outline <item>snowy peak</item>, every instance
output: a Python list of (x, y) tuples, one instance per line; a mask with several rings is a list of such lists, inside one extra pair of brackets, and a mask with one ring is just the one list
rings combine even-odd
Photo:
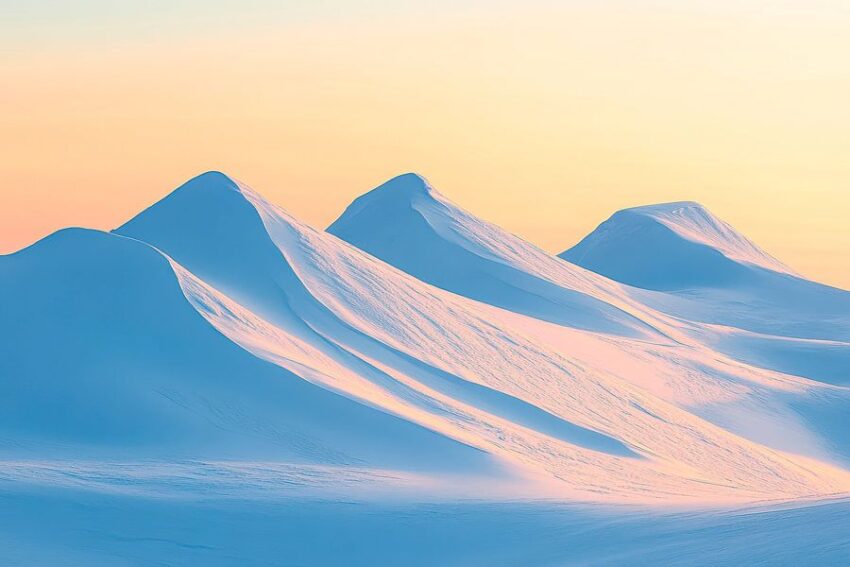
[(235, 191), (240, 192), (240, 186), (239, 182), (222, 172), (213, 170), (199, 174), (180, 186), (162, 200), (168, 199), (172, 195), (187, 192), (204, 192)]
[(118, 228), (115, 232), (126, 234), (151, 223), (165, 224), (169, 221), (179, 220), (178, 216), (211, 216), (210, 214), (223, 207), (230, 207), (232, 217), (249, 211), (242, 206), (247, 204), (249, 189), (234, 179), (218, 171), (208, 171), (189, 180)]
[(655, 333), (642, 322), (612, 304), (608, 288), (616, 286), (584, 270), (564, 263), (522, 239), (460, 208), (431, 187), (424, 178), (415, 174), (406, 174), (394, 178), (356, 199), (328, 229), (329, 233), (429, 284), (478, 301), (566, 326), (625, 336), (642, 336)]
[(192, 179), (117, 229), (116, 233), (146, 242), (167, 254), (194, 274), (221, 291), (252, 309), (260, 310), (267, 305), (278, 304), (280, 293), (275, 280), (281, 277), (286, 264), (281, 257), (281, 252), (271, 239), (258, 209), (271, 209), (281, 226), (295, 227), (301, 231), (301, 225), (284, 212), (270, 204), (248, 187), (221, 173), (209, 172)]
[(575, 246), (559, 255), (564, 259), (621, 282), (648, 289), (669, 290), (708, 286), (723, 286), (744, 280), (753, 267), (793, 275), (792, 270), (768, 254), (728, 224), (715, 216), (699, 203), (684, 201), (635, 207), (618, 211)]
[(684, 201), (639, 207), (625, 210), (645, 215), (655, 219), (683, 237), (713, 247), (731, 259), (766, 268), (774, 271), (790, 273), (790, 269), (761, 249), (747, 238), (735, 230), (732, 226), (713, 215), (709, 210), (696, 202)]
[(396, 176), (357, 198), (346, 209), (341, 217), (329, 227), (329, 232), (336, 234), (353, 229), (362, 222), (381, 222), (386, 220), (384, 216), (400, 210), (408, 210), (414, 207), (416, 203), (431, 201), (438, 194), (431, 186), (425, 178), (415, 173), (407, 173)]
[(410, 199), (435, 193), (435, 191), (426, 179), (422, 176), (416, 173), (408, 172), (392, 178), (361, 197), (362, 198), (377, 198), (383, 196), (405, 197)]
[(675, 202), (658, 203), (626, 208), (616, 212), (621, 213), (630, 212), (652, 214), (663, 214), (668, 212), (683, 211), (685, 210), (698, 212), (700, 214), (711, 214), (703, 205), (695, 201), (673, 201)]
[[(235, 179), (219, 171), (208, 171), (192, 178), (181, 185), (157, 202), (154, 207), (162, 203), (185, 202), (194, 202), (198, 204), (204, 201), (227, 198), (235, 196), (241, 196), (243, 192), (243, 186)], [(137, 214), (137, 218), (145, 215), (148, 209)]]
[(124, 234), (155, 224), (167, 229), (171, 221), (202, 219), (217, 226), (206, 226), (207, 230), (237, 230), (244, 224), (255, 225), (261, 222), (256, 208), (274, 208), (277, 215), (294, 224), (300, 224), (296, 219), (278, 207), (271, 204), (249, 186), (219, 171), (208, 171), (189, 180), (118, 228), (114, 232)]
[[(555, 257), (444, 200), (419, 176), (403, 175), (359, 200), (358, 214), (344, 215), (350, 241), (416, 276), (411, 278), (325, 233), (311, 230), (233, 179), (213, 171), (191, 180), (111, 234), (81, 231), (62, 232), (24, 252), (0, 258), (0, 310), (8, 329), (0, 350), (0, 378), (9, 411), (0, 412), (0, 439), (26, 440), (27, 450), (44, 451), (44, 441), (99, 445), (106, 451), (125, 447), (146, 458), (161, 456), (213, 461), (240, 458), (338, 467), (364, 466), (427, 474), (426, 482), (449, 480), (465, 492), (480, 480), (503, 484), (512, 496), (527, 488), (573, 498), (630, 502), (670, 499), (773, 499), (844, 491), (850, 480), (843, 472), (781, 451), (808, 447), (818, 430), (804, 426), (780, 403), (804, 387), (795, 380), (733, 364), (684, 334), (692, 323), (659, 316), (629, 296), (633, 291)], [(646, 231), (631, 240), (677, 267), (695, 258), (692, 246), (700, 246), (699, 267), (716, 260), (745, 269), (713, 248), (681, 236), (686, 227), (708, 233), (705, 215), (681, 205), (623, 213), (614, 224)], [(732, 423), (738, 407), (754, 407), (755, 425)], [(780, 431), (791, 443), (762, 435), (761, 430)], [(711, 404), (717, 414), (696, 413)]]

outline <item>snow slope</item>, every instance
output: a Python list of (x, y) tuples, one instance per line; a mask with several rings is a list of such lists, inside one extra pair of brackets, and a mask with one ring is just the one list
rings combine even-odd
[(642, 288), (666, 290), (706, 285), (732, 284), (746, 280), (751, 272), (747, 268), (756, 267), (792, 275), (791, 270), (759, 248), (745, 237), (696, 202), (676, 202), (625, 209), (616, 213), (576, 245), (560, 255), (564, 259), (618, 281)]
[[(840, 346), (823, 346), (795, 355), (810, 345), (789, 349), (787, 341), (772, 350), (752, 348), (759, 345), (725, 329), (681, 320), (674, 310), (671, 315), (651, 306), (639, 290), (601, 278), (546, 253), (519, 238), (455, 206), (417, 175), (405, 174), (356, 199), (328, 230), (418, 278), (459, 294), (563, 326), (563, 330), (540, 328), (525, 320), (499, 316), (510, 328), (521, 328), (588, 368), (602, 368), (664, 399), (747, 438), (783, 450), (845, 462), (850, 449), (843, 439), (835, 450), (836, 428), (821, 416), (847, 404), (847, 391), (819, 387), (777, 376), (767, 377), (723, 360), (720, 352), (746, 361), (808, 377), (814, 373), (799, 371), (799, 367), (818, 367), (818, 378), (835, 378), (834, 374), (843, 374), (846, 365), (834, 365), (846, 355)], [(579, 292), (597, 300), (596, 306), (619, 305), (650, 331), (637, 336), (640, 344), (633, 344), (624, 333), (568, 333), (568, 328), (575, 328), (569, 303), (539, 302), (538, 288), (543, 285), (568, 297)], [(770, 259), (732, 229), (700, 209), (689, 219), (681, 220), (682, 233), (698, 234), (702, 227), (701, 241), (723, 242), (724, 249), (768, 263)], [(494, 282), (502, 282), (509, 271), (512, 285), (499, 287), (498, 302), (478, 292)], [(782, 365), (762, 364), (764, 352), (782, 351)], [(644, 242), (647, 250), (663, 250), (658, 243)], [(694, 206), (677, 204), (673, 209), (693, 212)], [(696, 302), (693, 307), (700, 313), (708, 313), (706, 307)], [(827, 379), (826, 384), (841, 384), (840, 380)], [(715, 273), (708, 259), (708, 266), (707, 273)], [(535, 300), (536, 310), (526, 308)], [(741, 290), (739, 285), (726, 290)]]
[[(753, 498), (766, 493), (791, 495), (841, 489), (846, 473), (773, 450), (722, 429), (599, 366), (589, 366), (509, 328), (504, 311), (434, 288), (365, 254), (329, 234), (312, 230), (265, 200), (250, 189), (216, 172), (193, 179), (116, 231), (149, 243), (273, 326), (310, 344), (358, 379), (357, 388), (339, 381), (325, 384), (373, 405), (392, 404), (393, 411), (474, 445), (543, 480), (555, 492), (581, 498), (624, 500), (670, 498)], [(275, 358), (274, 348), (254, 349), (249, 332), (224, 325), (211, 315), (211, 321), (234, 340), (264, 357)], [(597, 276), (587, 276), (588, 289), (595, 289)], [(562, 266), (559, 260), (550, 258), (552, 266)]]
[[(423, 470), (435, 465), (471, 471), (488, 468), (488, 459), (477, 450), (309, 383), (285, 370), (255, 357), (221, 335), (188, 303), (170, 261), (148, 245), (119, 236), (83, 229), (63, 229), (21, 252), (0, 258), (0, 309), (7, 332), (0, 346), (0, 377), (4, 394), (0, 414), (0, 452), (8, 458), (70, 457), (195, 458), (271, 459), (324, 464), (353, 464)], [(192, 276), (182, 271), (181, 278), (192, 280)]]
[(749, 363), (834, 384), (850, 384), (850, 292), (806, 280), (770, 256), (697, 203), (671, 203), (623, 210), (615, 214), (574, 247), (561, 254), (562, 258), (637, 288), (629, 291), (630, 296), (654, 309), (685, 320), (707, 324), (700, 333), (701, 340), (724, 352)]
[[(843, 501), (818, 507), (823, 500), (850, 493), (850, 439), (843, 424), (850, 393), (839, 376), (821, 382), (755, 367), (723, 354), (737, 348), (764, 352), (755, 331), (712, 324), (658, 307), (682, 298), (667, 292), (640, 290), (564, 262), (454, 206), (416, 176), (401, 176), (355, 202), (332, 229), (366, 248), (369, 254), (328, 232), (313, 230), (234, 179), (213, 171), (191, 180), (111, 233), (69, 228), (0, 260), (0, 388), (0, 558), (7, 563), (259, 563), (263, 562), (346, 563), (614, 563), (625, 558), (693, 564), (709, 556), (722, 562), (802, 557), (785, 539), (803, 526), (839, 522), (848, 513)], [(841, 561), (848, 553), (837, 530), (812, 529), (805, 557)], [(841, 346), (820, 339), (808, 359), (829, 369), (842, 362)], [(785, 358), (802, 361), (808, 344), (770, 343)], [(754, 502), (790, 502), (764, 511), (775, 533), (752, 518)], [(449, 536), (464, 525), (462, 541)]]
[[(409, 173), (394, 178), (356, 199), (328, 229), (330, 233), (416, 277), (433, 285), (489, 304), (575, 328), (633, 337), (651, 337), (657, 335), (651, 327), (629, 313), (610, 290), (617, 287), (580, 269), (559, 265), (540, 249), (460, 209), (432, 187), (419, 175)], [(542, 271), (528, 268), (548, 262), (548, 270)]]
[[(110, 470), (107, 477), (80, 466), (71, 470), (83, 483), (47, 471), (18, 468), (13, 473), (0, 466), (0, 555), (6, 564), (21, 565), (332, 565), (502, 566), (623, 565), (728, 566), (751, 565), (846, 565), (850, 560), (850, 542), (845, 534), (850, 508), (848, 500), (711, 511), (673, 510), (664, 511), (613, 507), (591, 507), (556, 502), (396, 499), (352, 498), (353, 484), (344, 485), (345, 490), (310, 497), (270, 492), (265, 484), (279, 472), (234, 475), (226, 469), (221, 476), (232, 476), (234, 488), (211, 493), (203, 488), (216, 485), (216, 469), (210, 466), (178, 493), (162, 488), (170, 474), (187, 474), (172, 470), (136, 477), (133, 470)], [(263, 488), (254, 492), (236, 489), (237, 482), (251, 485), (261, 480)], [(32, 476), (23, 482), (11, 479), (25, 473)]]

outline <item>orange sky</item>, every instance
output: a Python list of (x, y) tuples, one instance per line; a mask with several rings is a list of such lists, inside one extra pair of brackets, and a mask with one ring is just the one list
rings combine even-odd
[(661, 201), (698, 200), (804, 275), (850, 289), (850, 50), (850, 7), (838, 1), (454, 2), (246, 2), (165, 2), (162, 9), (131, 10), (92, 0), (70, 10), (50, 1), (15, 7), (0, 26), (0, 174), (0, 252), (11, 252), (64, 225), (115, 227), (187, 178), (208, 169), (220, 169), (244, 181), (307, 222), (324, 227), (356, 196), (397, 173), (416, 170), (457, 203), (557, 253), (570, 246), (618, 208)]

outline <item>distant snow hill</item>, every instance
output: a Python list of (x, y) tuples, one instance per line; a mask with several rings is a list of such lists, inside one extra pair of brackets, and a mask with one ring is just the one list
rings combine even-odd
[(783, 274), (794, 274), (789, 268), (768, 254), (699, 204), (692, 202), (676, 202), (625, 209), (616, 213), (574, 247), (562, 253), (561, 257), (611, 278), (641, 288), (662, 290), (681, 289), (695, 286), (733, 284), (753, 276), (752, 271), (759, 268)]
[[(67, 228), (0, 260), (0, 389), (0, 489), (17, 517), (56, 512), (58, 525), (22, 522), (13, 529), (0, 512), (0, 541), (9, 561), (29, 563), (164, 561), (180, 549), (180, 563), (268, 562), (289, 550), (299, 563), (490, 563), (509, 557), (481, 535), (510, 500), (519, 518), (542, 513), (521, 529), (570, 521), (586, 533), (619, 518), (628, 526), (638, 505), (654, 528), (616, 532), (608, 550), (578, 545), (573, 534), (555, 531), (539, 544), (514, 542), (513, 559), (536, 557), (556, 563), (616, 561), (617, 551), (662, 562), (673, 559), (664, 534), (692, 526), (705, 535), (687, 537), (687, 563), (708, 559), (699, 554), (742, 524), (729, 509), (769, 502), (772, 522), (797, 530), (796, 513), (830, 498), (839, 502), (800, 517), (832, 523), (849, 509), (840, 498), (850, 493), (849, 293), (804, 280), (696, 204), (659, 205), (619, 213), (560, 259), (454, 205), (415, 173), (398, 176), (355, 200), (327, 231), (314, 230), (228, 176), (213, 171), (197, 176), (111, 233)], [(460, 511), (425, 506), (477, 501), (468, 517), (469, 547), (419, 545)], [(289, 523), (294, 512), (307, 519), (302, 532), (252, 529), (251, 541), (239, 546), (228, 523), (262, 526), (264, 516)], [(775, 547), (754, 548), (729, 540), (728, 562), (792, 554), (777, 533)], [(850, 555), (838, 532), (820, 531), (811, 555), (835, 561)], [(188, 531), (160, 533), (146, 524), (197, 506), (216, 512), (183, 515)], [(377, 550), (349, 541), (348, 550), (326, 545), (328, 535), (355, 525)], [(363, 502), (370, 524), (338, 507), (353, 500)], [(377, 536), (397, 527), (409, 553)], [(695, 512), (672, 518), (673, 508), (722, 510), (722, 514)], [(421, 518), (408, 532), (399, 518)], [(556, 509), (567, 501), (581, 511)]]
[(715, 348), (750, 363), (835, 384), (850, 385), (850, 293), (804, 279), (698, 204), (689, 201), (627, 209), (616, 213), (575, 246), (560, 255), (563, 259), (638, 289), (630, 289), (629, 295), (644, 304), (683, 320), (704, 323), (696, 332)]

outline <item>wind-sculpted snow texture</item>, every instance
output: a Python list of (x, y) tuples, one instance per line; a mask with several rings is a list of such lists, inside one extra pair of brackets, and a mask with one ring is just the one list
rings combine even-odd
[[(663, 535), (683, 538), (688, 525), (701, 532), (689, 535), (689, 550), (707, 549), (725, 537), (733, 548), (724, 561), (744, 560), (754, 551), (733, 539), (746, 523), (729, 507), (781, 501), (768, 517), (790, 531), (805, 517), (817, 523), (847, 513), (843, 502), (816, 510), (816, 503), (850, 493), (850, 437), (844, 432), (850, 400), (841, 366), (846, 361), (840, 317), (822, 326), (831, 336), (764, 335), (764, 330), (693, 315), (717, 309), (725, 295), (682, 293), (680, 282), (729, 293), (791, 281), (793, 290), (822, 288), (803, 280), (695, 204), (662, 214), (678, 238), (708, 249), (704, 275), (696, 267), (646, 291), (618, 273), (568, 263), (458, 208), (414, 173), (398, 177), (357, 199), (326, 233), (310, 228), (238, 181), (213, 171), (191, 180), (111, 233), (81, 229), (62, 230), (15, 254), (0, 257), (0, 311), (5, 329), (0, 354), (3, 410), (0, 416), (0, 494), (22, 518), (54, 508), (61, 525), (42, 532), (58, 544), (39, 546), (36, 525), (0, 528), (9, 560), (76, 563), (164, 560), (168, 546), (183, 550), (177, 562), (227, 563), (215, 548), (240, 563), (265, 562), (287, 549), (297, 563), (399, 562), (524, 563), (523, 556), (496, 553), (478, 533), (513, 500), (520, 531), (565, 522), (577, 530), (593, 530), (618, 518), (625, 526), (650, 521), (642, 536), (624, 526), (607, 550), (577, 547), (573, 531), (552, 532), (539, 548), (522, 548), (532, 563), (616, 561), (618, 553), (664, 561)], [(462, 556), (435, 549), (427, 556), (411, 541), (408, 552), (376, 537), (403, 516), (430, 514), (417, 529), (426, 540), (465, 513), (472, 533)], [(293, 512), (306, 520), (302, 532), (258, 529), (236, 559), (231, 539), (215, 534), (234, 522), (257, 526), (258, 514), (287, 523)], [(354, 526), (379, 549), (353, 555), (323, 543), (332, 532)], [(182, 514), (195, 539), (148, 529), (168, 513)], [(825, 531), (813, 551), (836, 560), (848, 555), (838, 533)], [(85, 526), (87, 545), (70, 543), (61, 521)], [(360, 501), (372, 523), (334, 506)], [(699, 554), (669, 547), (667, 558), (699, 560)], [(122, 503), (140, 519), (134, 522), (108, 511)], [(107, 543), (124, 537), (161, 543), (137, 546)], [(689, 506), (690, 513), (672, 517), (670, 507)], [(780, 532), (772, 556), (785, 557)], [(87, 502), (82, 518), (69, 501)], [(805, 313), (786, 325), (808, 326)], [(471, 498), (479, 502), (464, 512), (459, 502)], [(416, 537), (402, 527), (402, 541)]]
[(672, 203), (623, 210), (615, 214), (574, 247), (561, 254), (562, 258), (634, 287), (628, 294), (642, 303), (680, 319), (701, 323), (695, 337), (712, 347), (751, 364), (836, 385), (850, 385), (850, 292), (806, 280), (770, 256), (704, 208), (694, 203)]
[[(177, 275), (163, 254), (142, 243), (116, 235), (81, 229), (66, 229), (2, 261), (3, 318), (15, 331), (2, 346), (3, 410), (0, 415), (4, 453), (9, 457), (39, 457), (46, 448), (51, 455), (150, 458), (269, 458), (322, 463), (357, 463), (370, 460), (374, 465), (418, 469), (439, 462), (463, 468), (463, 464), (486, 466), (487, 459), (478, 451), (377, 410), (312, 385), (284, 369), (253, 356), (214, 329), (187, 300), (180, 287), (208, 289), (182, 269)], [(428, 453), (432, 450), (448, 452), (442, 457)]]
[(697, 203), (689, 202), (673, 203), (640, 207), (619, 211), (574, 247), (561, 254), (563, 258), (619, 281), (643, 288), (664, 290), (685, 288), (703, 285), (733, 284), (751, 277), (750, 268), (759, 268), (792, 275), (791, 270), (766, 253)]
[(411, 173), (393, 179), (355, 200), (338, 220), (328, 228), (328, 232), (420, 279), (441, 288), (493, 305), (576, 328), (633, 337), (652, 336), (653, 329), (624, 310), (610, 294), (611, 282), (604, 281), (581, 269), (549, 263), (552, 271), (541, 274), (530, 268), (552, 259), (548, 254), (516, 237), (507, 240), (502, 229), (469, 215), (440, 194), (421, 177)]

